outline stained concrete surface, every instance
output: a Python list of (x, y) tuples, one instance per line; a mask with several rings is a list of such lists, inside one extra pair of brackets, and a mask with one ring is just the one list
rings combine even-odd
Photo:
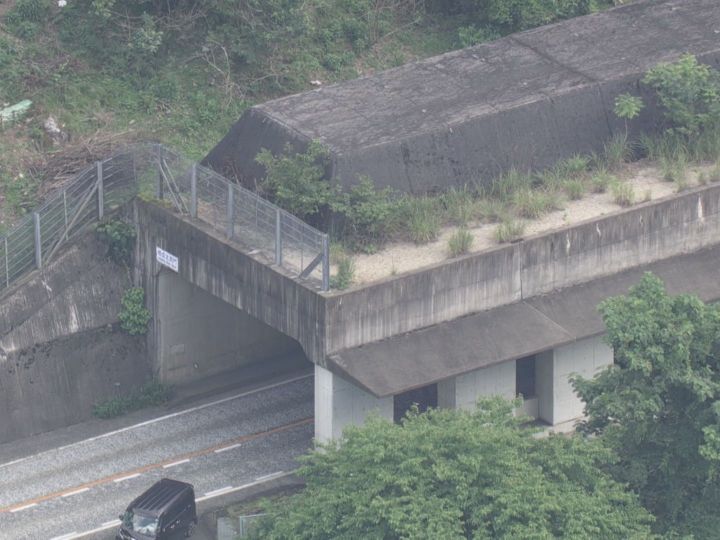
[(645, 71), (658, 63), (673, 60), (688, 52), (716, 67), (720, 62), (720, 46), (716, 37), (720, 27), (720, 11), (715, 0), (648, 0), (512, 35), (490, 43), (448, 53), (369, 76), (274, 100), (249, 109), (205, 159), (205, 163), (252, 186), (265, 172), (254, 156), (264, 147), (278, 154), (288, 142), (299, 152), (314, 138), (328, 146), (332, 154), (327, 176), (346, 187), (357, 182), (358, 175), (368, 175), (378, 187), (390, 186), (398, 190), (419, 193), (488, 180), (512, 166), (522, 169), (546, 167), (575, 153), (601, 150), (603, 142), (616, 133), (624, 132), (624, 123), (613, 115), (614, 97), (628, 91), (642, 95), (648, 105), (631, 124), (631, 134), (660, 128), (658, 109), (650, 90), (638, 83)]

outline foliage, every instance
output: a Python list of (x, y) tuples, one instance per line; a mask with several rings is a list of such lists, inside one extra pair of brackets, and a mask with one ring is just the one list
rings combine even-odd
[(279, 505), (269, 507), (270, 516), (261, 523), (254, 537), (272, 540), (286, 539), (425, 538), (459, 539), (472, 538), (648, 538), (651, 518), (634, 497), (602, 471), (612, 456), (594, 441), (557, 436), (535, 438), (536, 429), (523, 427), (513, 415), (513, 403), (497, 398), (481, 402), (475, 411), (431, 410), (424, 414), (410, 413), (399, 426), (374, 416), (362, 427), (346, 428), (341, 443), (331, 443), (303, 458), (299, 474), (306, 480), (306, 489)]
[(121, 300), (121, 310), (119, 314), (119, 318), (122, 329), (131, 335), (140, 335), (147, 333), (148, 324), (151, 318), (151, 314), (144, 304), (144, 289), (137, 287), (132, 287), (125, 292)]
[(513, 202), (517, 214), (521, 217), (532, 219), (538, 218), (552, 210), (560, 208), (560, 202), (556, 194), (551, 191), (527, 188), (523, 188), (515, 192), (513, 196)]
[(501, 37), (501, 34), (496, 30), (491, 27), (477, 27), (473, 25), (463, 26), (458, 29), (458, 40), (461, 47), (464, 48), (476, 45), (484, 42), (496, 40)]
[(465, 228), (460, 228), (448, 239), (448, 250), (451, 257), (455, 257), (469, 252), (474, 239), (473, 235)]
[(692, 295), (668, 296), (661, 280), (649, 273), (625, 296), (612, 298), (599, 305), (608, 332), (607, 339), (615, 354), (615, 366), (603, 372), (593, 380), (576, 379), (575, 388), (586, 403), (587, 420), (581, 428), (586, 433), (601, 434), (606, 443), (618, 452), (620, 460), (612, 469), (617, 480), (628, 483), (639, 494), (643, 503), (657, 518), (662, 530), (674, 529), (685, 534), (695, 530), (698, 538), (712, 538), (696, 531), (720, 529), (720, 518), (716, 510), (720, 500), (718, 477), (720, 457), (720, 311), (716, 305), (707, 305)]
[(454, 187), (440, 195), (441, 202), (445, 210), (445, 217), (452, 223), (462, 227), (466, 226), (474, 217), (477, 210), (476, 205), (476, 194), (471, 191), (466, 187), (458, 188)]
[(603, 144), (603, 151), (604, 165), (608, 168), (612, 170), (619, 168), (624, 163), (630, 160), (633, 154), (631, 146), (628, 140), (627, 134), (617, 134)]
[(577, 178), (566, 181), (563, 187), (565, 192), (570, 200), (577, 200), (581, 199), (585, 194), (586, 190), (586, 186), (583, 180)]
[(400, 220), (406, 231), (412, 241), (419, 244), (427, 243), (437, 238), (441, 225), (441, 210), (435, 197), (422, 197), (406, 196), (400, 200), (399, 210)]
[(126, 395), (109, 399), (93, 407), (93, 415), (99, 418), (106, 419), (113, 418), (133, 411), (152, 406), (156, 406), (168, 402), (172, 395), (172, 388), (157, 381), (150, 381), (138, 389), (132, 391)]
[(590, 179), (592, 191), (596, 193), (605, 193), (611, 185), (618, 182), (618, 179), (612, 175), (605, 169), (599, 169), (594, 172)]
[[(642, 98), (627, 93), (616, 96), (614, 104), (614, 113), (617, 117), (625, 120), (625, 121), (634, 119), (639, 115), (644, 106)], [(626, 132), (627, 130), (627, 122), (626, 124)]]
[(720, 72), (698, 62), (693, 55), (685, 54), (675, 63), (662, 63), (648, 71), (642, 81), (655, 90), (666, 117), (671, 123), (674, 130), (685, 135), (696, 135), (708, 127), (717, 126), (720, 121)]
[(338, 193), (330, 203), (332, 210), (341, 216), (342, 228), (341, 235), (354, 248), (368, 251), (384, 241), (390, 229), (396, 213), (398, 205), (395, 195), (391, 189), (376, 190), (372, 180), (365, 176), (349, 190), (342, 193)]
[(318, 141), (312, 141), (305, 152), (296, 152), (290, 144), (286, 145), (282, 154), (275, 156), (267, 149), (263, 149), (256, 157), (256, 161), (264, 166), (266, 170), (266, 176), (261, 185), (262, 189), (280, 206), (286, 210), (303, 219), (315, 217), (324, 210), (334, 201), (335, 193), (329, 182), (325, 180), (325, 166), (329, 157), (329, 150)]
[(635, 202), (635, 193), (632, 185), (626, 182), (616, 180), (610, 184), (611, 192), (615, 203), (623, 207), (627, 207), (632, 206)]
[(351, 256), (343, 255), (338, 258), (337, 265), (337, 271), (335, 275), (331, 276), (330, 283), (331, 288), (336, 289), (343, 290), (349, 287), (353, 282), (355, 270), (355, 263)]
[(520, 239), (524, 233), (525, 227), (524, 222), (505, 217), (497, 227), (495, 231), (495, 236), (498, 243), (506, 243), (515, 241)]
[(663, 179), (670, 182), (682, 183), (686, 181), (688, 162), (687, 157), (684, 153), (680, 153), (673, 157), (663, 156), (660, 159), (660, 167)]
[(0, 185), (3, 189), (5, 200), (9, 207), (16, 215), (20, 215), (24, 214), (32, 208), (36, 202), (36, 196), (39, 183), (32, 175), (28, 174), (20, 173), (13, 175), (4, 171), (0, 171)]
[(117, 264), (126, 265), (130, 264), (136, 236), (134, 227), (130, 224), (120, 219), (111, 219), (98, 224), (96, 228), (96, 235), (107, 245), (107, 256)]
[(494, 179), (487, 190), (486, 195), (504, 202), (511, 201), (515, 193), (523, 189), (529, 189), (533, 187), (533, 179), (530, 173), (523, 173), (512, 167), (509, 171)]

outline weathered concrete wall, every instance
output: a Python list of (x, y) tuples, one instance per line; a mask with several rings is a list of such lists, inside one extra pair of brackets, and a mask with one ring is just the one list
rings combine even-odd
[(0, 371), (0, 444), (9, 441), (81, 422), (92, 418), (92, 406), (125, 392), (147, 381), (151, 376), (143, 337), (130, 337), (115, 326), (107, 326), (78, 333), (11, 353), (3, 362)]
[(720, 238), (720, 184), (696, 189), (665, 200), (646, 203), (590, 221), (526, 239), (520, 242), (443, 263), (405, 275), (388, 278), (383, 281), (354, 290), (328, 295), (326, 349), (329, 354), (513, 302), (676, 255), (695, 251), (717, 243)]
[(249, 109), (207, 157), (204, 163), (238, 178), (252, 188), (265, 172), (254, 158), (263, 147), (278, 153), (288, 141), (300, 152), (312, 138), (322, 141), (331, 150), (330, 178), (346, 187), (357, 182), (358, 175), (368, 175), (378, 187), (390, 186), (400, 191), (419, 193), (478, 182), (485, 183), (509, 168), (542, 169), (574, 154), (601, 150), (605, 140), (625, 130), (624, 123), (613, 115), (614, 99), (624, 91), (642, 95), (648, 105), (631, 124), (631, 135), (658, 130), (662, 124), (652, 92), (638, 83), (647, 70), (660, 62), (671, 61), (688, 52), (716, 68), (720, 63), (720, 49), (716, 34), (720, 16), (716, 0), (639, 0), (629, 5), (515, 34), (492, 42), (438, 56), (365, 77), (274, 100)]
[[(157, 276), (163, 269), (156, 261), (156, 247), (160, 247), (179, 257), (179, 278), (198, 287), (283, 334), (299, 342), (306, 354), (312, 361), (321, 362), (324, 356), (325, 313), (323, 297), (311, 288), (292, 279), (273, 266), (269, 266), (238, 250), (235, 246), (217, 237), (213, 231), (199, 222), (190, 222), (154, 205), (137, 200), (134, 204), (134, 213), (138, 231), (135, 272), (138, 280), (145, 288), (148, 306), (153, 313), (159, 313), (161, 293)], [(149, 339), (151, 355), (156, 356), (160, 343), (159, 328), (155, 327)]]
[(89, 418), (94, 404), (147, 380), (151, 374), (145, 351), (144, 339), (131, 337), (119, 331), (116, 326), (122, 293), (131, 284), (128, 271), (106, 260), (104, 256), (105, 247), (97, 243), (93, 234), (89, 233), (70, 246), (42, 272), (31, 275), (28, 280), (8, 292), (0, 303), (0, 443), (76, 423)]
[(252, 363), (283, 356), (303, 354), (299, 344), (295, 341), (220, 299), (186, 281), (170, 270), (164, 270), (158, 275), (159, 283), (157, 310), (155, 314), (155, 328), (158, 339), (158, 353), (153, 359), (154, 369), (160, 381), (169, 384), (182, 384), (201, 377), (205, 377)]
[(0, 363), (3, 356), (45, 342), (116, 322), (122, 294), (130, 284), (128, 272), (104, 258), (104, 246), (99, 245), (91, 233), (65, 250), (40, 273), (35, 273), (26, 281), (6, 293), (0, 302)]

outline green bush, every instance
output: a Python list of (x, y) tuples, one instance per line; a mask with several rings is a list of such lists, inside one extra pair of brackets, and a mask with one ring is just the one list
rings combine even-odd
[(107, 245), (107, 256), (117, 264), (129, 265), (131, 261), (136, 235), (134, 227), (130, 224), (120, 219), (112, 219), (98, 224), (96, 228), (96, 233), (99, 239)]
[(571, 179), (566, 181), (564, 186), (564, 190), (570, 200), (577, 200), (581, 199), (585, 195), (586, 187), (585, 183), (580, 179)]
[(467, 253), (471, 247), (474, 239), (471, 233), (466, 228), (460, 228), (448, 239), (448, 250), (451, 257), (455, 257)]
[(376, 190), (372, 181), (367, 177), (362, 177), (359, 183), (353, 186), (349, 191), (338, 194), (335, 200), (331, 202), (331, 208), (340, 215), (340, 219), (343, 228), (340, 235), (355, 249), (370, 251), (378, 244), (383, 243), (389, 233), (392, 222), (398, 209), (398, 204), (395, 195), (391, 189)]
[(494, 179), (487, 190), (486, 194), (490, 197), (503, 201), (510, 201), (516, 192), (525, 189), (529, 189), (533, 187), (533, 179), (530, 173), (523, 173), (512, 167), (509, 171)]
[(267, 174), (261, 184), (262, 189), (281, 207), (302, 219), (306, 219), (317, 216), (320, 212), (332, 204), (336, 195), (335, 191), (325, 179), (325, 166), (329, 157), (329, 150), (318, 141), (312, 141), (305, 152), (297, 153), (290, 144), (286, 145), (282, 154), (275, 157), (269, 150), (263, 149), (256, 157), (256, 161), (264, 166)]
[(107, 419), (116, 417), (133, 411), (152, 406), (160, 405), (168, 401), (172, 396), (172, 387), (168, 386), (156, 381), (152, 381), (147, 383), (138, 389), (132, 391), (126, 395), (109, 399), (93, 407), (93, 413), (97, 418)]
[(716, 126), (720, 123), (720, 72), (698, 62), (693, 55), (685, 54), (677, 62), (660, 64), (648, 71), (642, 82), (654, 89), (663, 108), (666, 118), (670, 121), (672, 129), (685, 135), (696, 135), (707, 127)]
[(617, 178), (610, 174), (606, 169), (600, 169), (595, 171), (590, 180), (591, 187), (593, 192), (598, 193), (605, 193), (608, 189), (611, 184), (617, 181)]
[(468, 189), (464, 187), (462, 188), (452, 188), (440, 196), (441, 202), (445, 209), (446, 217), (450, 222), (459, 226), (465, 226), (474, 218), (476, 210), (476, 203), (475, 194)]
[(144, 292), (142, 288), (134, 287), (126, 291), (121, 300), (121, 310), (119, 314), (119, 318), (122, 329), (131, 335), (141, 335), (146, 333), (148, 328), (148, 324), (151, 318), (151, 314), (144, 304)]

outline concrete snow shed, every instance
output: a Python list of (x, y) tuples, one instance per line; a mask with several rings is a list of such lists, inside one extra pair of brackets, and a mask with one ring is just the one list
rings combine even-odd
[(716, 0), (647, 0), (516, 34), (488, 43), (438, 56), (373, 75), (270, 101), (249, 109), (205, 159), (206, 164), (251, 186), (265, 173), (254, 158), (263, 147), (277, 154), (288, 143), (301, 152), (312, 138), (322, 141), (332, 152), (327, 176), (346, 187), (356, 182), (358, 175), (368, 175), (378, 187), (390, 186), (399, 191), (421, 193), (489, 180), (508, 168), (541, 169), (574, 154), (601, 150), (604, 141), (625, 128), (612, 112), (615, 96), (627, 91), (642, 94), (649, 105), (632, 124), (633, 131), (658, 129), (660, 115), (639, 80), (649, 68), (688, 52), (716, 68), (720, 62), (720, 3)]

